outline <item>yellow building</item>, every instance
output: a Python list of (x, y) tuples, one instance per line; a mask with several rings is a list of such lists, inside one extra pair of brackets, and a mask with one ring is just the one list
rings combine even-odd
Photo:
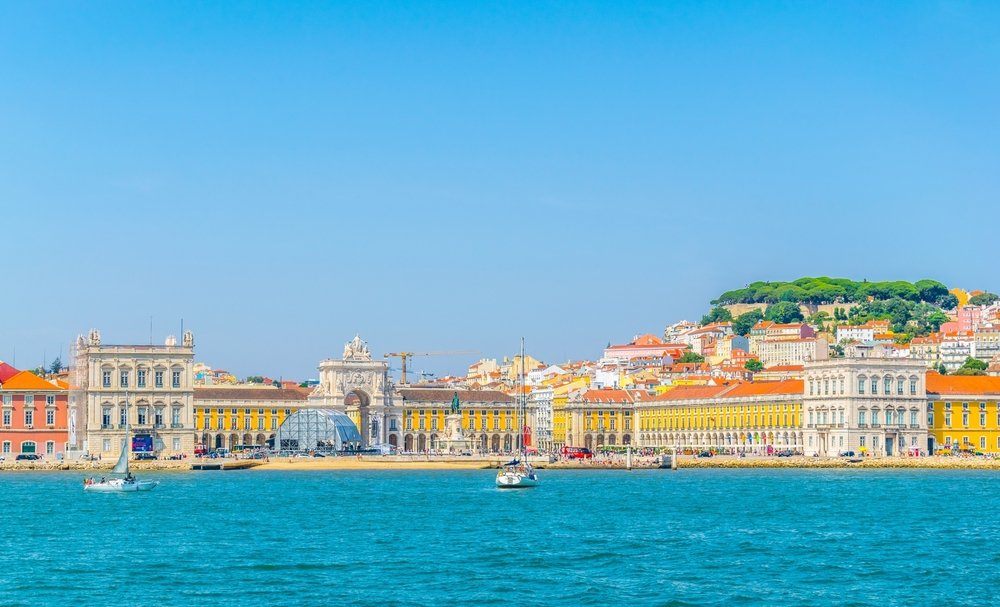
[(590, 385), (590, 376), (583, 376), (569, 379), (569, 376), (563, 376), (563, 383), (553, 386), (552, 407), (552, 446), (557, 449), (567, 445), (567, 432), (569, 425), (569, 418), (567, 412), (567, 406), (570, 394), (577, 391), (584, 390)]
[(205, 387), (194, 389), (193, 405), (197, 443), (204, 449), (210, 450), (224, 448), (232, 450), (247, 446), (260, 447), (271, 446), (277, 429), (286, 417), (306, 405), (308, 393), (304, 390), (269, 388), (225, 388)]
[(566, 430), (565, 445), (593, 449), (603, 446), (621, 446), (634, 444), (635, 429), (633, 399), (629, 391), (603, 388), (575, 392), (569, 397), (565, 406)]
[(765, 453), (770, 449), (803, 451), (803, 380), (788, 380), (774, 382), (743, 383), (715, 386), (680, 386), (662, 394), (636, 399), (635, 406), (638, 429), (638, 445), (646, 447), (673, 447), (692, 450), (710, 449), (726, 452), (750, 452)]
[(515, 398), (502, 392), (489, 390), (459, 390), (443, 388), (411, 388), (399, 390), (395, 405), (401, 408), (401, 414), (404, 452), (419, 452), (436, 451), (445, 447), (443, 441), (447, 439), (446, 428), (446, 416), (450, 414), (453, 396), (458, 394), (462, 428), (465, 437), (472, 441), (472, 450), (483, 453), (514, 452), (520, 447), (518, 432), (523, 426)]
[(932, 453), (942, 450), (955, 451), (970, 451), (988, 453), (1000, 453), (1000, 377), (988, 376), (973, 376), (941, 375), (930, 370), (927, 374), (928, 451)]

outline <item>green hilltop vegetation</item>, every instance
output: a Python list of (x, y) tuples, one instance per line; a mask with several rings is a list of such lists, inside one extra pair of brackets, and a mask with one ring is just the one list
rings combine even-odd
[(902, 281), (870, 282), (838, 278), (820, 277), (816, 278), (804, 277), (791, 282), (754, 282), (741, 289), (727, 291), (711, 302), (715, 305), (788, 302), (806, 304), (860, 303), (898, 299), (914, 302), (930, 303), (946, 309), (954, 308), (958, 302), (945, 285), (937, 281), (924, 279), (913, 283)]
[[(861, 325), (870, 320), (889, 320), (898, 342), (905, 343), (916, 336), (925, 336), (938, 330), (949, 318), (943, 311), (954, 309), (959, 303), (944, 284), (934, 280), (873, 282), (827, 277), (810, 278), (806, 277), (790, 282), (755, 282), (743, 288), (725, 292), (711, 303), (715, 306), (702, 320), (702, 324), (731, 321), (735, 334), (746, 335), (754, 324), (762, 319), (781, 323), (806, 321), (817, 327), (820, 331), (831, 330), (837, 324)], [(764, 312), (755, 309), (735, 317), (724, 306), (734, 304), (768, 304)], [(834, 305), (832, 316), (824, 310), (807, 317), (802, 313), (802, 306)], [(846, 304), (843, 309), (836, 304)]]

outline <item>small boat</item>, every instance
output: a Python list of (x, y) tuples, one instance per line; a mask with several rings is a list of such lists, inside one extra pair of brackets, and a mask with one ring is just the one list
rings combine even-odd
[(159, 483), (159, 481), (139, 480), (132, 476), (129, 467), (129, 451), (130, 428), (128, 423), (127, 400), (126, 394), (126, 414), (125, 435), (120, 455), (116, 464), (110, 473), (115, 474), (124, 474), (124, 477), (107, 479), (102, 477), (99, 481), (89, 477), (84, 482), (84, 490), (91, 492), (128, 492), (149, 491), (155, 488)]
[(672, 457), (669, 455), (662, 455), (656, 458), (655, 462), (658, 468), (665, 469), (672, 469)]
[(538, 486), (539, 480), (532, 467), (529, 463), (515, 459), (506, 464), (499, 471), (496, 478), (496, 484), (498, 488), (525, 488)]

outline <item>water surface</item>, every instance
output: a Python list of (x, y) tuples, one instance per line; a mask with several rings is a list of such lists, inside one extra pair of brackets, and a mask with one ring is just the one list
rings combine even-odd
[(542, 471), (543, 485), (533, 490), (497, 490), (490, 471), (429, 471), (197, 472), (160, 474), (161, 486), (148, 494), (83, 494), (80, 473), (0, 473), (0, 605), (686, 605), (997, 605), (1000, 583), (1000, 503), (997, 472), (930, 470), (703, 470), (678, 471)]

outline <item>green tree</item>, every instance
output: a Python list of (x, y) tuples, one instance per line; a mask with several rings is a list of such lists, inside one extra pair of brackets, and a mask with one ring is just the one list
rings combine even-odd
[(756, 373), (762, 371), (764, 367), (760, 360), (754, 359), (749, 359), (745, 364), (745, 368), (749, 371)]
[(768, 307), (764, 315), (764, 319), (780, 324), (784, 323), (801, 322), (804, 318), (797, 304), (790, 302), (778, 302)]
[(1000, 298), (997, 294), (987, 292), (972, 297), (967, 301), (971, 305), (990, 305), (999, 300)]
[(58, 357), (53, 360), (49, 367), (49, 371), (51, 374), (55, 374), (59, 373), (62, 369), (62, 364), (61, 359), (62, 358)]
[(245, 379), (247, 383), (263, 383), (264, 379), (262, 376), (249, 376)]
[(958, 299), (954, 294), (948, 293), (940, 298), (936, 303), (941, 309), (947, 310), (951, 310), (957, 308), (959, 303)]
[(963, 364), (961, 368), (964, 369), (969, 369), (975, 371), (985, 371), (988, 367), (987, 363), (978, 359), (971, 357), (967, 357)]
[(938, 372), (942, 375), (946, 375), (947, 373), (947, 369), (944, 363), (939, 363), (938, 367), (937, 368)]
[(759, 309), (754, 309), (738, 316), (733, 322), (733, 330), (735, 334), (745, 336), (749, 334), (752, 327), (759, 321), (763, 319), (764, 313)]
[(733, 318), (731, 312), (727, 309), (721, 306), (717, 306), (712, 308), (708, 314), (702, 317), (700, 325), (706, 325), (721, 322), (725, 322), (732, 321)]
[(920, 300), (929, 303), (935, 303), (948, 294), (948, 290), (946, 286), (938, 281), (925, 279), (915, 282), (914, 286), (918, 289)]
[(687, 350), (676, 362), (685, 363), (697, 363), (704, 362), (704, 357), (691, 350)]

